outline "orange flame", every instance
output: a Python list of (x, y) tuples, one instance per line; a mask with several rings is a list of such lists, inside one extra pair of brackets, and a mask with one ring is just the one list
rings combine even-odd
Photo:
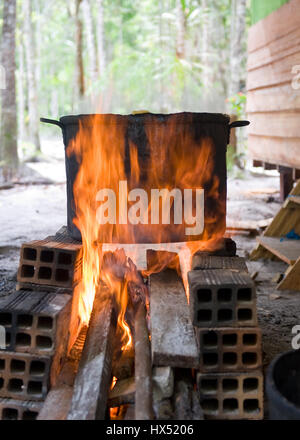
[[(96, 290), (101, 278), (109, 285), (114, 293), (119, 307), (118, 323), (123, 332), (122, 345), (123, 350), (130, 348), (132, 344), (132, 337), (125, 315), (128, 304), (128, 277), (114, 275), (103, 262), (105, 258), (102, 244), (107, 243), (168, 243), (176, 241), (186, 241), (181, 253), (184, 257), (182, 270), (185, 274), (190, 266), (190, 256), (198, 250), (213, 248), (217, 239), (223, 236), (225, 227), (225, 206), (220, 200), (218, 175), (214, 172), (215, 156), (215, 147), (209, 137), (196, 141), (188, 128), (188, 124), (183, 124), (178, 130), (178, 121), (171, 118), (165, 120), (163, 130), (160, 121), (151, 121), (144, 126), (144, 135), (145, 143), (144, 160), (140, 160), (138, 146), (131, 140), (125, 142), (129, 119), (113, 115), (93, 115), (80, 122), (77, 136), (68, 146), (68, 154), (75, 154), (80, 165), (73, 188), (76, 212), (75, 223), (82, 235), (83, 255), (83, 276), (79, 286), (80, 298), (79, 311), (83, 323), (88, 323)], [(196, 237), (188, 236), (184, 240), (180, 239), (185, 236), (185, 224), (176, 224), (172, 216), (174, 200), (170, 202), (171, 224), (162, 224), (160, 211), (160, 224), (151, 224), (151, 189), (186, 189), (205, 188), (206, 194), (210, 201), (211, 209), (205, 213), (205, 226), (203, 232)], [(99, 224), (97, 220), (97, 210), (100, 204), (96, 197), (99, 190), (106, 188), (113, 190), (115, 194), (119, 194), (119, 183), (126, 180), (129, 190), (139, 187), (144, 189), (148, 196), (148, 204), (143, 222), (141, 218), (141, 206), (135, 213), (140, 219), (139, 224), (131, 224), (128, 220), (128, 210), (125, 214), (122, 210), (125, 205), (130, 210), (139, 199), (116, 202), (116, 224)], [(163, 259), (155, 267), (147, 269), (147, 274), (159, 270), (167, 264)], [(126, 261), (121, 261), (120, 265), (130, 271)], [(160, 199), (160, 208), (164, 202)]]

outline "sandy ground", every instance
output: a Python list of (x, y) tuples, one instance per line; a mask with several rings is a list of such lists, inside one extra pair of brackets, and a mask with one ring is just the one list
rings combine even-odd
[[(66, 224), (66, 195), (64, 177), (64, 165), (62, 145), (58, 144), (54, 147), (46, 144), (45, 149), (48, 154), (51, 150), (51, 160), (44, 163), (27, 164), (24, 170), (24, 177), (20, 184), (10, 189), (0, 190), (0, 296), (6, 294), (15, 287), (16, 275), (19, 259), (19, 249), (22, 242), (34, 239), (42, 239), (55, 233), (61, 226)], [(259, 321), (263, 334), (264, 367), (266, 367), (276, 354), (291, 349), (292, 327), (300, 324), (300, 292), (282, 292), (276, 291), (276, 284), (271, 280), (275, 275), (286, 270), (287, 265), (278, 261), (265, 261), (251, 262), (247, 260), (249, 272), (259, 271), (256, 279), (257, 291), (257, 302)], [(242, 179), (228, 178), (228, 220), (260, 220), (272, 217), (280, 208), (279, 197), (279, 178), (257, 175), (245, 172)], [(249, 254), (255, 245), (255, 237), (246, 234), (231, 237), (236, 241), (238, 249), (238, 255), (248, 258)], [(26, 185), (31, 181), (35, 181), (36, 185)]]

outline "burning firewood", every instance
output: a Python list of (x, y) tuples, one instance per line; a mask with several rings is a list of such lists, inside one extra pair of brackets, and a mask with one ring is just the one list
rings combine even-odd
[(153, 410), (152, 379), (151, 351), (146, 319), (146, 311), (145, 306), (141, 303), (137, 311), (135, 319), (135, 384), (136, 388), (135, 397), (135, 420), (150, 420), (154, 418)]
[(110, 291), (102, 282), (96, 293), (86, 339), (75, 382), (70, 411), (68, 415), (68, 420), (86, 420), (105, 419), (106, 407), (111, 378), (111, 368), (116, 322), (113, 297)]

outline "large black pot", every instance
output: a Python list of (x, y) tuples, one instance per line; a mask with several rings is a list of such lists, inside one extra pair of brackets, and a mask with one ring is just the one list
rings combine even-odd
[(300, 420), (300, 350), (290, 351), (279, 355), (272, 361), (268, 369), (266, 380), (266, 390), (268, 398), (268, 402), (270, 417), (271, 420)]
[[(214, 170), (211, 177), (211, 181), (206, 182), (205, 203), (205, 216), (212, 217), (214, 212), (222, 205), (222, 212), (217, 215), (215, 226), (211, 221), (205, 225), (206, 231), (206, 238), (212, 237), (216, 229), (225, 231), (226, 221), (226, 182), (227, 178), (226, 169), (226, 147), (229, 142), (230, 128), (248, 125), (249, 121), (238, 121), (230, 124), (229, 116), (221, 114), (199, 113), (183, 113), (165, 115), (148, 113), (125, 115), (89, 115), (67, 116), (61, 117), (59, 121), (41, 118), (41, 121), (59, 126), (62, 130), (65, 149), (67, 149), (70, 142), (76, 137), (80, 124), (88, 130), (93, 116), (93, 123), (102, 124), (104, 130), (111, 122), (127, 127), (124, 138), (124, 168), (127, 176), (130, 176), (129, 144), (133, 144), (137, 146), (138, 158), (141, 171), (140, 186), (147, 176), (147, 165), (150, 153), (149, 142), (145, 131), (150, 128), (153, 133), (152, 142), (157, 138), (160, 143), (162, 138), (166, 141), (165, 145), (158, 144), (157, 148), (168, 148), (168, 127), (171, 122), (177, 133), (177, 144), (183, 133), (188, 132), (198, 149), (192, 152), (197, 158), (201, 147), (201, 143), (204, 138), (210, 138), (212, 142), (214, 158)], [(67, 217), (68, 231), (73, 238), (80, 240), (81, 236), (79, 231), (72, 221), (75, 216), (75, 209), (73, 189), (74, 182), (79, 168), (78, 158), (73, 155), (65, 155), (67, 183)], [(155, 237), (149, 235), (144, 226), (136, 225), (135, 242), (144, 243), (155, 242)], [(168, 236), (168, 241), (177, 242), (202, 239), (198, 236), (186, 237), (174, 229)], [(217, 201), (208, 194), (208, 190), (213, 181), (213, 175), (218, 175), (219, 183), (219, 197)], [(120, 236), (111, 241), (122, 242)], [(170, 187), (175, 188), (170, 176)], [(175, 170), (169, 170), (171, 176), (175, 174)], [(163, 237), (159, 236), (156, 241), (161, 241)], [(164, 167), (168, 168), (169, 164), (167, 162)]]

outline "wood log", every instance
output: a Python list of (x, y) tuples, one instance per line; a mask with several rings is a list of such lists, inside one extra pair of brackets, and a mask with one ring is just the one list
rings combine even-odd
[(73, 387), (85, 340), (86, 338), (87, 328), (85, 325), (82, 329), (78, 337), (69, 354), (67, 361), (63, 366), (55, 386), (50, 391), (47, 396), (43, 406), (37, 418), (39, 420), (65, 420), (69, 412), (73, 393)]
[(118, 380), (122, 380), (130, 378), (134, 373), (134, 349), (132, 348), (127, 350), (121, 351), (118, 346), (118, 349), (114, 351), (112, 366), (112, 376), (116, 377)]
[(187, 300), (183, 284), (176, 272), (169, 269), (165, 271), (157, 274), (150, 275), (150, 301), (151, 335), (152, 359), (153, 365), (189, 368), (197, 368), (199, 356), (193, 327), (191, 322)]
[(153, 411), (152, 382), (152, 375), (151, 354), (149, 337), (146, 319), (146, 307), (141, 303), (138, 308), (135, 319), (135, 385), (136, 389), (135, 396), (135, 420), (152, 420), (154, 417)]
[(100, 420), (105, 418), (107, 401), (111, 379), (111, 368), (113, 352), (114, 338), (116, 326), (116, 316), (114, 308), (113, 298), (109, 290), (105, 285), (101, 284), (96, 294), (86, 339), (75, 382), (70, 411), (68, 415), (68, 420)]
[(134, 377), (122, 380), (118, 380), (116, 384), (109, 394), (108, 405), (110, 407), (116, 407), (120, 406), (124, 404), (131, 404), (135, 402), (135, 394), (136, 390), (135, 385), (135, 381)]
[(70, 407), (72, 397), (73, 393), (73, 386), (76, 374), (76, 362), (68, 360), (65, 364), (58, 378), (58, 382), (56, 386), (50, 390), (47, 396), (44, 404), (36, 420), (66, 420)]

